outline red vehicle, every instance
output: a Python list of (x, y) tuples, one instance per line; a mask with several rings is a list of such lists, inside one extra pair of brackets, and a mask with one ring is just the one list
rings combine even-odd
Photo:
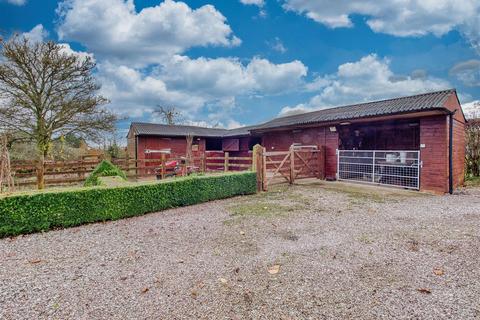
[[(182, 174), (182, 170), (184, 170), (185, 166), (185, 159), (181, 159), (180, 161), (178, 160), (174, 160), (165, 162), (165, 173), (164, 178), (168, 177), (181, 176)], [(199, 171), (199, 168), (194, 166), (186, 166), (186, 174), (189, 175), (191, 174)], [(162, 167), (155, 168), (155, 173), (158, 181), (162, 179), (162, 169)]]

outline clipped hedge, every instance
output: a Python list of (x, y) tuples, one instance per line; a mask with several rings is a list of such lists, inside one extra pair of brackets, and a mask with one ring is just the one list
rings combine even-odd
[(100, 181), (99, 177), (104, 177), (117, 176), (121, 178), (126, 181), (127, 179), (126, 174), (120, 169), (107, 160), (103, 160), (102, 162), (97, 165), (97, 166), (91, 173), (85, 181), (84, 186), (96, 186), (101, 185), (101, 181)]
[(92, 222), (112, 220), (141, 215), (170, 208), (189, 205), (245, 194), (252, 194), (256, 192), (256, 174), (251, 172), (243, 172), (212, 176), (204, 176), (190, 177), (157, 183), (126, 186), (111, 188), (100, 187), (92, 188), (85, 188), (69, 191), (46, 192), (23, 195), (10, 196), (0, 199), (0, 237), (43, 231), (55, 228), (70, 227)]

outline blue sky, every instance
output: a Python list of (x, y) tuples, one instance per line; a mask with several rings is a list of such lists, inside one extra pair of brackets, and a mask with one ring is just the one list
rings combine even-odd
[(0, 28), (5, 37), (16, 31), (34, 39), (52, 39), (64, 44), (68, 53), (93, 56), (99, 66), (95, 76), (102, 85), (101, 94), (112, 100), (108, 108), (128, 119), (119, 124), (120, 132), (124, 132), (130, 121), (159, 121), (151, 112), (155, 105), (172, 105), (182, 111), (187, 122), (193, 124), (232, 127), (262, 122), (276, 116), (346, 104), (456, 87), (463, 105), (469, 110), (480, 97), (480, 2), (476, 0), (449, 0), (429, 1), (413, 0), (401, 6), (398, 1), (379, 1), (275, 0), (197, 0), (193, 1), (125, 0), (68, 0), (62, 1), (0, 0)]

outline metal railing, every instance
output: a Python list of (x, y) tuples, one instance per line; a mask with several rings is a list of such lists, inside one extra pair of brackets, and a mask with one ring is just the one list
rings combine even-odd
[(421, 164), (420, 159), (420, 151), (375, 150), (337, 150), (337, 179), (384, 185), (393, 186), (418, 190), (420, 185), (419, 177)]

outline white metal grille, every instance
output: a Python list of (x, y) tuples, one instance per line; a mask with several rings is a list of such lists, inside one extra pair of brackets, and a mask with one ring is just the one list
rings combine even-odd
[(337, 176), (338, 180), (349, 180), (369, 183), (386, 185), (414, 189), (419, 189), (420, 160), (420, 151), (399, 151), (377, 150), (337, 150)]

